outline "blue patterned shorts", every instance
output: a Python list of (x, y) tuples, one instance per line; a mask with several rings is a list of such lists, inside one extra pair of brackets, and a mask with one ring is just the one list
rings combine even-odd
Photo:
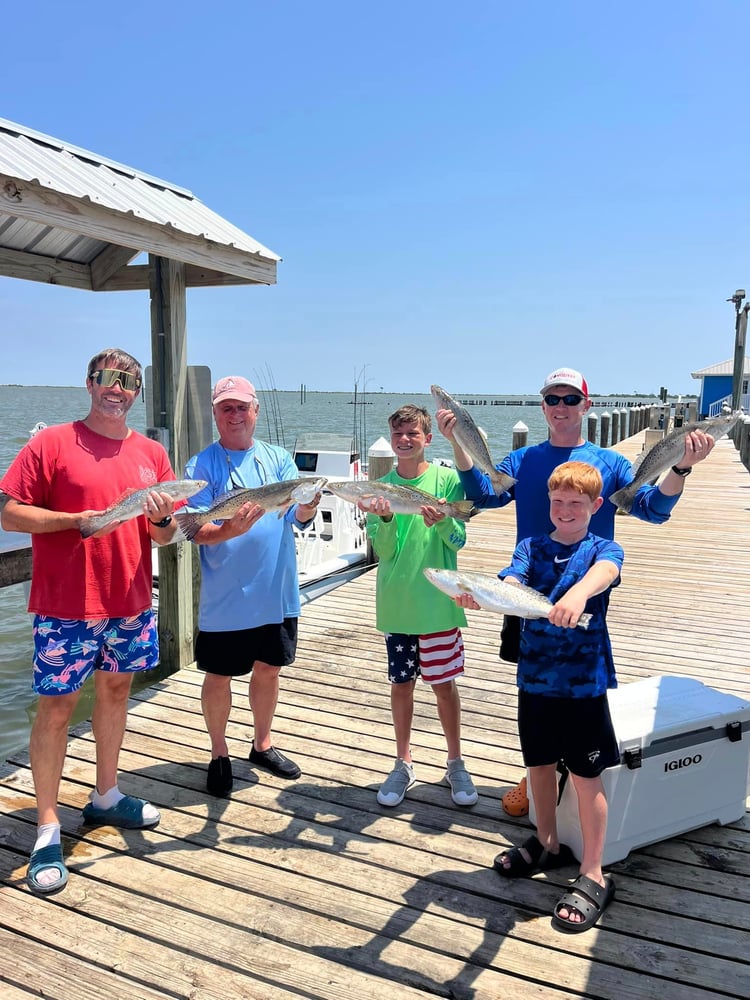
[(33, 691), (43, 695), (59, 695), (72, 693), (79, 690), (90, 675), (96, 670), (131, 673), (150, 669), (157, 665), (159, 657), (157, 628), (153, 611), (148, 609), (137, 616), (88, 620), (65, 620), (47, 616), (35, 615), (33, 625), (34, 652)]

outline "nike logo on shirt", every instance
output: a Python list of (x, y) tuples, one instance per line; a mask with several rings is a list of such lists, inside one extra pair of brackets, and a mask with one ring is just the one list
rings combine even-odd
[(559, 564), (565, 563), (570, 560), (571, 556), (566, 557), (561, 559), (558, 555), (554, 555), (554, 563)]

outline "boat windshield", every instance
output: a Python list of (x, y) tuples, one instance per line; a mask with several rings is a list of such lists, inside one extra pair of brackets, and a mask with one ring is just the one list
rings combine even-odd
[(359, 457), (355, 452), (354, 440), (351, 435), (332, 433), (306, 433), (298, 436), (295, 442), (294, 453), (325, 452), (345, 453), (352, 462)]

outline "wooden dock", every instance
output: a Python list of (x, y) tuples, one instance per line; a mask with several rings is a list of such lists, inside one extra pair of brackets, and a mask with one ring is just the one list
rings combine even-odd
[[(297, 663), (284, 671), (275, 728), (276, 743), (300, 763), (304, 776), (290, 784), (251, 769), (246, 757), (251, 723), (243, 682), (234, 682), (236, 697), (229, 733), (237, 780), (231, 800), (212, 800), (204, 791), (207, 743), (200, 713), (198, 672), (186, 669), (134, 698), (121, 759), (121, 788), (151, 800), (163, 811), (160, 827), (148, 832), (83, 828), (79, 816), (94, 779), (94, 746), (88, 726), (78, 727), (71, 741), (61, 793), (64, 842), (71, 880), (64, 893), (38, 900), (24, 886), (26, 863), (35, 835), (34, 803), (26, 753), (18, 755), (0, 769), (0, 996), (4, 1000), (33, 996), (71, 1000), (182, 998), (193, 1000), (273, 1000), (296, 997), (342, 1000), (445, 997), (487, 1000), (598, 998), (605, 1000), (748, 998), (750, 991), (750, 822), (709, 826), (637, 851), (613, 867), (618, 895), (594, 931), (575, 936), (556, 933), (548, 918), (571, 873), (568, 869), (517, 881), (503, 880), (490, 869), (496, 851), (525, 837), (529, 823), (504, 816), (499, 797), (523, 775), (516, 730), (514, 668), (497, 657), (499, 617), (469, 612), (466, 679), (461, 684), (465, 757), (481, 794), (470, 811), (454, 807), (442, 780), (445, 752), (431, 692), (418, 686), (413, 745), (419, 782), (395, 811), (378, 807), (374, 794), (394, 756), (382, 638), (374, 629), (374, 573), (369, 573), (304, 608)], [(659, 527), (618, 516), (617, 534), (627, 553), (622, 585), (612, 598), (609, 620), (621, 684), (660, 673), (689, 676), (750, 701), (750, 559), (750, 477), (725, 439), (691, 477), (671, 522)], [(473, 519), (461, 565), (493, 572), (505, 564), (514, 544), (513, 507)], [(641, 440), (632, 438), (618, 447), (633, 458)]]

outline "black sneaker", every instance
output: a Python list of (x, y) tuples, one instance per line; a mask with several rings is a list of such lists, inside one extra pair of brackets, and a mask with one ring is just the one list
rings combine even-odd
[(297, 779), (301, 774), (301, 768), (278, 750), (272, 747), (264, 751), (257, 751), (253, 744), (249, 757), (249, 762), (269, 771), (276, 776), (288, 779)]
[(207, 791), (212, 795), (218, 797), (227, 797), (233, 786), (233, 779), (232, 768), (230, 758), (227, 756), (213, 759), (209, 762), (206, 784)]

